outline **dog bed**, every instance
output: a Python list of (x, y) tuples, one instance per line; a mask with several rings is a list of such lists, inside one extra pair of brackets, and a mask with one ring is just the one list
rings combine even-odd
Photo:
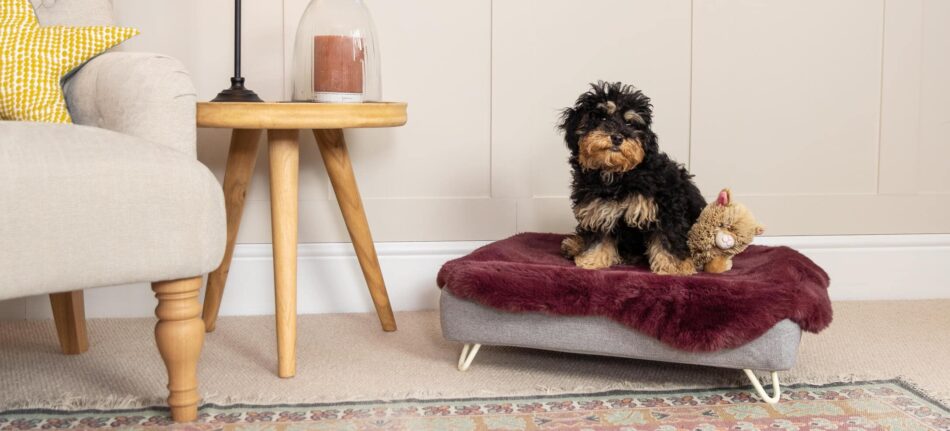
[[(805, 256), (787, 247), (752, 246), (734, 259), (733, 270), (722, 274), (702, 273), (688, 277), (655, 275), (645, 267), (622, 265), (595, 271), (581, 269), (560, 255), (560, 243), (564, 235), (525, 233), (482, 247), (469, 255), (446, 263), (438, 274), (438, 285), (443, 289), (441, 303), (442, 328), (445, 339), (465, 343), (458, 368), (467, 370), (481, 344), (514, 346), (743, 369), (765, 401), (777, 402), (779, 393), (777, 372), (793, 367), (802, 331), (818, 332), (831, 323), (832, 311), (827, 293), (828, 275)], [(752, 370), (770, 370), (773, 384), (773, 396), (767, 395)]]

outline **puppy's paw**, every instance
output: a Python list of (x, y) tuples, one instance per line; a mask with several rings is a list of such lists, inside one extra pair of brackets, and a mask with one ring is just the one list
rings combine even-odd
[(681, 259), (676, 256), (663, 247), (659, 237), (655, 236), (648, 242), (648, 249), (647, 253), (649, 257), (650, 267), (651, 271), (657, 274), (666, 275), (691, 275), (697, 272), (696, 265), (691, 257)]
[(693, 275), (697, 273), (696, 269), (693, 263), (687, 259), (678, 264), (653, 268), (651, 264), (651, 271), (660, 275), (671, 275), (686, 276)]
[(584, 251), (585, 247), (583, 239), (578, 235), (569, 235), (562, 240), (561, 247), (561, 254), (565, 257), (571, 259), (580, 254)]
[(575, 265), (585, 269), (599, 269), (608, 268), (614, 265), (620, 264), (621, 260), (615, 244), (612, 239), (606, 239), (597, 243), (585, 250), (574, 258)]
[(625, 202), (626, 206), (626, 211), (624, 214), (624, 220), (628, 226), (640, 228), (645, 228), (657, 222), (657, 216), (658, 210), (653, 198), (645, 197), (638, 194), (627, 198)]
[(607, 258), (589, 253), (585, 253), (574, 258), (575, 265), (581, 268), (593, 270), (609, 268), (616, 263)]

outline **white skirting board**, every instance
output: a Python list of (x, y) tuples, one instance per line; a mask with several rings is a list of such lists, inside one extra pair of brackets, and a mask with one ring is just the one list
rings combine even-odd
[[(788, 245), (801, 251), (822, 266), (831, 276), (831, 295), (833, 300), (870, 300), (950, 298), (950, 234), (926, 235), (772, 237), (757, 238), (755, 243), (766, 245)], [(298, 270), (298, 310), (300, 314), (327, 313), (370, 312), (373, 308), (352, 248), (348, 243), (300, 244)], [(446, 261), (463, 255), (488, 242), (406, 242), (377, 244), (382, 269), (395, 311), (437, 309), (438, 290), (435, 281), (438, 269)], [(272, 314), (274, 305), (271, 248), (270, 244), (243, 244), (237, 245), (220, 315), (253, 315)], [(136, 317), (153, 316), (155, 301), (148, 285), (137, 285), (91, 289), (86, 292), (87, 317)], [(0, 302), (0, 319), (51, 318), (48, 298), (44, 295)]]

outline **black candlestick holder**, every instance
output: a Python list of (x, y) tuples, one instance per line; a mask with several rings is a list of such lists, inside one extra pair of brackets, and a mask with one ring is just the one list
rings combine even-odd
[(241, 75), (241, 0), (235, 0), (235, 10), (234, 14), (235, 18), (234, 55), (234, 75), (231, 79), (231, 87), (220, 92), (211, 102), (263, 102), (257, 94), (244, 86), (245, 80)]

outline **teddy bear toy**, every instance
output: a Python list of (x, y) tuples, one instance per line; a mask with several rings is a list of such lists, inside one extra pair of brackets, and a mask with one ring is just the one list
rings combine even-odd
[(732, 200), (730, 189), (723, 189), (715, 201), (708, 204), (702, 211), (697, 220), (690, 229), (687, 242), (697, 271), (703, 271), (711, 273), (722, 273), (728, 271), (732, 268), (732, 257), (744, 251), (753, 240), (754, 236), (764, 234), (764, 228), (758, 224), (749, 210), (743, 205)]

